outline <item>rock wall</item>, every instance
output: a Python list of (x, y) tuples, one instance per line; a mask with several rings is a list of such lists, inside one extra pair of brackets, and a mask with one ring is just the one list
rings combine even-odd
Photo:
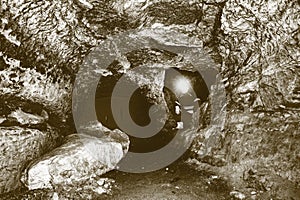
[[(299, 58), (299, 14), (300, 6), (298, 1), (278, 0), (263, 1), (221, 0), (194, 1), (168, 0), (139, 1), (123, 0), (94, 2), (81, 0), (43, 1), (38, 2), (26, 1), (11, 1), (1, 0), (0, 16), (1, 22), (0, 33), (0, 130), (5, 145), (0, 147), (3, 152), (8, 148), (13, 148), (9, 152), (10, 157), (6, 157), (1, 160), (1, 174), (6, 174), (6, 169), (12, 169), (9, 183), (5, 177), (0, 181), (0, 192), (8, 191), (15, 188), (11, 183), (18, 180), (20, 172), (28, 162), (39, 157), (46, 151), (60, 143), (59, 135), (67, 135), (73, 133), (71, 114), (71, 94), (75, 76), (84, 57), (94, 48), (108, 37), (131, 29), (142, 30), (142, 34), (148, 34), (150, 29), (153, 38), (160, 41), (182, 42), (187, 41), (192, 45), (202, 46), (204, 52), (212, 58), (220, 72), (227, 97), (226, 120), (222, 130), (207, 125), (197, 133), (197, 137), (191, 149), (193, 153), (191, 161), (199, 167), (209, 168), (229, 178), (233, 185), (240, 189), (248, 187), (250, 195), (251, 190), (267, 192), (268, 197), (279, 197), (289, 195), (294, 198), (294, 193), (289, 190), (277, 190), (284, 185), (299, 187), (299, 118), (300, 95)], [(25, 151), (31, 156), (25, 156), (16, 163), (11, 156), (28, 146), (33, 151)], [(34, 144), (28, 145), (28, 140), (22, 140), (29, 132)], [(209, 101), (219, 101), (211, 97)], [(212, 140), (211, 135), (217, 135)], [(176, 32), (181, 34), (168, 34)]]
[(240, 110), (252, 110), (263, 111), (293, 108), (299, 108), (299, 51), (299, 2), (293, 1), (270, 1), (266, 2), (236, 1), (228, 1), (224, 8), (221, 20), (222, 24), (221, 28), (224, 36), (219, 48), (223, 58), (224, 64), (223, 74), (228, 79), (226, 82), (230, 91), (230, 96), (232, 101), (231, 105)]
[[(201, 149), (206, 149), (207, 141), (200, 136), (193, 149), (197, 159), (201, 161), (198, 165), (215, 170), (228, 177), (232, 180), (235, 187), (244, 191), (250, 199), (252, 191), (268, 191), (262, 198), (276, 198), (280, 199), (293, 198), (297, 199), (300, 195), (295, 191), (299, 184), (299, 122), (299, 44), (299, 2), (293, 1), (226, 1), (222, 12), (220, 32), (219, 33), (220, 41), (218, 49), (222, 58), (222, 66), (221, 71), (228, 98), (226, 127), (213, 142), (214, 147), (207, 156), (201, 157)], [(215, 133), (210, 129), (201, 131), (202, 135)]]
[[(95, 46), (118, 27), (128, 23), (121, 17), (116, 17), (117, 13), (110, 9), (108, 3), (95, 3), (92, 8), (77, 1), (49, 1), (45, 2), (19, 1), (1, 1), (0, 16), (1, 20), (0, 33), (0, 95), (1, 139), (5, 145), (0, 146), (2, 152), (8, 151), (7, 156), (1, 158), (1, 178), (0, 189), (1, 193), (10, 191), (20, 186), (19, 181), (20, 174), (29, 162), (35, 160), (48, 151), (53, 149), (63, 142), (62, 137), (57, 137), (74, 133), (75, 129), (72, 123), (71, 108), (72, 85), (74, 81), (76, 72), (83, 58), (91, 46)], [(24, 150), (22, 157), (17, 154)], [(100, 16), (96, 19), (92, 16)], [(109, 26), (114, 22), (115, 26)], [(10, 171), (9, 175), (6, 170)]]

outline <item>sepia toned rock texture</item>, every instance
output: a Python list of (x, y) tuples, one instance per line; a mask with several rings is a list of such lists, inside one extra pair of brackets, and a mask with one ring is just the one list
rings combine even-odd
[[(219, 166), (218, 170), (227, 175), (234, 183), (235, 187), (246, 190), (247, 197), (251, 197), (250, 191), (254, 190), (261, 191), (269, 191), (261, 198), (296, 199), (300, 197), (298, 192), (300, 171), (299, 160), (300, 153), (299, 144), (300, 140), (299, 121), (299, 79), (300, 50), (299, 45), (299, 14), (300, 6), (298, 1), (226, 1), (225, 7), (223, 8), (219, 35), (221, 39), (218, 48), (223, 62), (221, 71), (226, 88), (228, 100), (226, 123), (225, 129), (219, 134), (224, 136), (214, 142), (215, 147), (211, 152), (210, 156), (201, 157), (202, 164), (197, 163), (204, 167), (203, 163), (207, 163), (211, 166)], [(193, 150), (199, 157), (201, 150), (206, 142), (200, 142), (195, 145)], [(210, 130), (203, 130), (203, 135)]]
[[(300, 159), (300, 67), (300, 34), (299, 29), (300, 7), (299, 1), (281, 0), (256, 1), (238, 0), (209, 0), (205, 1), (161, 0), (128, 0), (100, 1), (78, 0), (32, 1), (0, 0), (0, 17), (0, 136), (2, 157), (0, 163), (0, 193), (11, 191), (18, 187), (20, 175), (30, 161), (44, 159), (43, 154), (53, 149), (62, 142), (61, 137), (76, 132), (73, 124), (71, 107), (72, 88), (77, 73), (85, 57), (90, 51), (112, 36), (131, 30), (138, 31), (139, 36), (144, 35), (164, 44), (198, 47), (213, 63), (202, 60), (207, 69), (218, 68), (220, 83), (210, 85), (211, 92), (208, 101), (197, 111), (206, 116), (201, 118), (202, 122), (190, 151), (191, 155), (188, 161), (200, 169), (212, 170), (227, 178), (236, 190), (231, 195), (241, 198), (251, 198), (255, 196), (262, 199), (299, 199)], [(165, 62), (164, 58), (150, 53), (156, 51), (140, 51), (128, 65), (143, 64), (144, 60), (156, 59), (158, 63)], [(220, 115), (208, 116), (213, 114), (209, 106), (222, 100), (218, 96), (218, 89), (226, 91), (226, 105), (221, 108)], [(63, 160), (69, 158), (62, 146), (52, 152)], [(86, 81), (100, 72), (94, 69), (84, 77)], [(132, 80), (142, 80), (139, 74), (133, 74)], [(117, 145), (124, 144), (123, 149), (128, 147), (128, 143), (120, 140)], [(82, 82), (83, 87), (89, 88), (88, 82)], [(56, 198), (57, 194), (50, 191), (51, 197)], [(129, 57), (136, 52), (128, 52)], [(124, 133), (119, 132), (117, 138)]]
[(3, 193), (16, 189), (21, 186), (20, 180), (21, 172), (28, 164), (31, 161), (38, 158), (47, 151), (51, 150), (57, 146), (57, 140), (58, 136), (57, 132), (49, 127), (42, 131), (35, 129), (27, 128), (23, 128), (16, 126), (12, 126), (8, 127), (0, 127), (1, 143), (1, 182), (1, 193)]
[[(67, 193), (92, 193), (101, 194), (106, 192), (102, 178), (100, 178), (101, 175), (115, 168), (117, 164), (124, 156), (128, 149), (128, 137), (123, 133), (123, 143), (119, 140), (115, 140), (108, 136), (100, 138), (95, 137), (82, 134), (73, 134), (66, 137), (66, 140), (63, 145), (57, 148), (29, 165), (29, 166), (25, 171), (21, 180), (30, 190), (41, 189), (51, 189), (55, 191), (59, 191), (60, 195)], [(111, 133), (111, 135), (117, 134), (119, 133)]]

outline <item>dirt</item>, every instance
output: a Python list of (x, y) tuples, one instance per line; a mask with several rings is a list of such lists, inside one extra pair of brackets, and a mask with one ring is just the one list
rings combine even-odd
[[(110, 195), (106, 194), (99, 197), (95, 200), (182, 200), (228, 200), (233, 198), (229, 196), (232, 189), (226, 182), (226, 181), (214, 174), (204, 171), (198, 171), (181, 161), (173, 164), (172, 165), (157, 171), (146, 173), (127, 173), (119, 171), (112, 171), (103, 176), (109, 178), (116, 180)], [(53, 199), (53, 192), (44, 190), (28, 191), (24, 190), (22, 191), (15, 191), (2, 196), (0, 196), (0, 199), (7, 200), (34, 199)], [(70, 199), (83, 199), (78, 197), (74, 196)]]
[(139, 174), (128, 173), (117, 171), (113, 171), (107, 174), (106, 177), (114, 179), (116, 184), (112, 194), (104, 196), (103, 199), (116, 200), (141, 200), (139, 199), (148, 200), (177, 200), (181, 199), (192, 200), (215, 200), (230, 199), (230, 188), (226, 182), (217, 176), (208, 172), (201, 171), (197, 171), (182, 162), (179, 162), (163, 169), (156, 171), (147, 173)]

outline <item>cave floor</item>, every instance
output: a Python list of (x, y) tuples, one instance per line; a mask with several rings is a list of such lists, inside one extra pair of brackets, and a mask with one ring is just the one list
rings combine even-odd
[(214, 200), (231, 199), (229, 194), (230, 194), (231, 189), (224, 180), (210, 173), (203, 171), (197, 171), (191, 167), (181, 162), (177, 162), (166, 168), (156, 171), (147, 173), (139, 174), (128, 173), (117, 171), (113, 171), (107, 174), (105, 177), (112, 178), (116, 181), (116, 185), (111, 195), (106, 195), (102, 199), (127, 200), (168, 200), (177, 200), (181, 199), (198, 200)]
[[(115, 170), (103, 175), (103, 177), (116, 180), (111, 189), (111, 194), (104, 194), (97, 198), (97, 200), (229, 200), (233, 198), (229, 196), (232, 189), (225, 180), (207, 171), (198, 171), (186, 164), (182, 160), (176, 162), (165, 168), (153, 172), (143, 173), (127, 173)], [(49, 193), (42, 191), (30, 191), (22, 190), (20, 191), (14, 191), (1, 196), (0, 199), (7, 200), (34, 199), (54, 199), (51, 192)], [(74, 199), (78, 199), (74, 195)]]

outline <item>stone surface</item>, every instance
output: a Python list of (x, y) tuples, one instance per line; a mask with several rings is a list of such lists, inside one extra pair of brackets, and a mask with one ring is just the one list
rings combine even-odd
[[(300, 170), (299, 161), (299, 123), (300, 119), (299, 110), (299, 37), (299, 15), (300, 5), (295, 1), (279, 1), (257, 2), (234, 0), (230, 0), (225, 3), (220, 20), (220, 31), (218, 35), (220, 39), (218, 49), (223, 61), (221, 71), (228, 98), (227, 113), (224, 129), (216, 131), (214, 125), (201, 130), (192, 149), (194, 153), (193, 157), (200, 162), (196, 162), (199, 168), (217, 171), (224, 176), (228, 176), (234, 187), (245, 193), (248, 199), (253, 197), (251, 193), (256, 192), (256, 198), (299, 199), (299, 174)], [(217, 133), (223, 137), (207, 140), (206, 136)], [(204, 152), (209, 154), (202, 156)]]
[(299, 15), (300, 5), (295, 1), (288, 1), (282, 0), (278, 1), (258, 2), (254, 3), (250, 1), (231, 0), (226, 2), (221, 19), (223, 35), (224, 39), (220, 43), (219, 49), (224, 61), (222, 72), (228, 78), (227, 83), (231, 102), (231, 106), (240, 110), (276, 110), (283, 106), (294, 108), (299, 108), (299, 75), (299, 57), (300, 53), (299, 42)]
[[(117, 12), (112, 6), (109, 1), (94, 2), (86, 4), (81, 2), (89, 2), (73, 0), (36, 2), (26, 1), (9, 1), (3, 0), (1, 3), (1, 17), (6, 24), (2, 32), (9, 33), (7, 38), (11, 38), (15, 37), (19, 41), (17, 46), (32, 51), (31, 56), (37, 55), (41, 58), (56, 58), (51, 60), (52, 66), (47, 66), (53, 69), (61, 67), (65, 75), (74, 75), (78, 68), (81, 60), (84, 56), (91, 46), (97, 46), (109, 34), (115, 33), (119, 30), (129, 29), (133, 26), (127, 16)], [(60, 67), (55, 67), (56, 63)]]
[[(228, 100), (226, 122), (221, 126), (210, 125), (210, 122), (224, 119), (223, 115), (219, 118), (207, 119), (197, 134), (197, 138), (192, 150), (198, 166), (210, 167), (229, 178), (234, 185), (243, 188), (250, 187), (251, 191), (241, 192), (247, 195), (256, 190), (259, 197), (261, 191), (268, 191), (268, 196), (261, 197), (262, 199), (273, 198), (285, 199), (286, 196), (297, 198), (290, 189), (299, 184), (299, 127), (299, 20), (299, 2), (286, 0), (255, 1), (239, 0), (208, 0), (204, 2), (175, 0), (141, 0), (137, 1), (127, 0), (102, 1), (74, 0), (33, 2), (25, 0), (19, 1), (2, 0), (0, 11), (1, 24), (0, 31), (0, 81), (0, 96), (0, 122), (5, 128), (9, 126), (45, 130), (45, 126), (36, 126), (36, 122), (46, 121), (48, 113), (50, 127), (63, 127), (70, 113), (71, 103), (71, 86), (83, 58), (90, 50), (111, 35), (133, 28), (143, 29), (140, 34), (149, 35), (166, 44), (170, 41), (183, 42), (202, 47), (215, 61), (222, 74), (222, 82), (225, 86)], [(41, 107), (36, 111), (29, 111), (27, 105)], [(211, 114), (208, 108), (202, 107), (198, 112)], [(219, 99), (210, 98), (210, 105)], [(132, 78), (139, 81), (138, 74), (134, 74)], [(62, 128), (60, 132), (73, 133)], [(92, 76), (100, 71), (91, 72)], [(11, 162), (11, 158), (2, 162)], [(211, 139), (210, 135), (218, 135)], [(162, 36), (167, 33), (172, 36)], [(203, 157), (203, 151), (208, 155)], [(149, 54), (144, 52), (145, 58)]]
[(1, 180), (0, 189), (1, 193), (13, 190), (21, 186), (19, 179), (22, 171), (29, 162), (38, 158), (45, 153), (59, 145), (61, 141), (61, 134), (59, 134), (59, 123), (53, 126), (56, 120), (51, 121), (53, 116), (49, 116), (48, 112), (44, 110), (44, 106), (38, 103), (34, 103), (29, 100), (23, 100), (22, 98), (8, 95), (8, 96), (2, 94), (0, 102), (0, 135), (1, 143), (0, 148), (2, 153), (0, 161), (0, 166)]
[[(97, 137), (81, 134), (75, 134), (67, 136), (64, 144), (56, 149), (30, 164), (24, 173), (21, 181), (31, 190), (36, 189), (51, 189), (58, 192), (71, 192), (88, 191), (100, 194), (105, 192), (105, 185), (100, 177), (103, 174), (115, 168), (117, 164), (123, 157), (127, 151), (129, 142), (126, 135), (119, 133), (111, 133), (112, 138), (108, 135), (103, 135), (103, 137)], [(120, 138), (123, 138), (123, 143), (120, 143)], [(116, 139), (116, 134), (119, 134), (118, 139)]]
[[(297, 199), (299, 196), (299, 178), (300, 174), (299, 155), (300, 150), (299, 125), (299, 113), (287, 112), (259, 113), (247, 113), (241, 112), (239, 113), (232, 113), (228, 116), (228, 120), (225, 133), (226, 137), (222, 140), (214, 140), (210, 145), (210, 152), (206, 156), (202, 157), (202, 149), (207, 150), (207, 147), (202, 144), (205, 139), (199, 137), (191, 150), (195, 153), (192, 157), (201, 162), (196, 162), (196, 166), (200, 169), (204, 169), (214, 171), (228, 178), (234, 187), (245, 194), (249, 199), (253, 191), (257, 192), (256, 196), (263, 199), (272, 198), (284, 199), (289, 198)], [(214, 129), (203, 130), (203, 134)], [(193, 162), (196, 160), (189, 160), (188, 162)]]
[(22, 99), (30, 100), (34, 103), (38, 103), (48, 108), (46, 109), (55, 114), (61, 118), (65, 120), (66, 117), (63, 117), (62, 113), (66, 114), (68, 110), (70, 110), (69, 102), (71, 90), (71, 82), (62, 79), (57, 81), (56, 82), (52, 76), (38, 72), (32, 65), (32, 69), (21, 66), (20, 60), (8, 57), (6, 53), (0, 52), (0, 59), (4, 59), (3, 60), (8, 67), (0, 71), (0, 92), (1, 96), (11, 96), (18, 97)]
[(38, 158), (46, 152), (56, 147), (57, 145), (59, 137), (57, 131), (48, 126), (45, 130), (41, 131), (37, 129), (26, 128), (22, 128), (17, 126), (13, 126), (7, 127), (0, 126), (0, 149), (1, 153), (0, 164), (0, 192), (2, 193), (10, 191), (17, 188), (21, 186), (19, 179), (22, 171), (26, 166), (30, 162)]

